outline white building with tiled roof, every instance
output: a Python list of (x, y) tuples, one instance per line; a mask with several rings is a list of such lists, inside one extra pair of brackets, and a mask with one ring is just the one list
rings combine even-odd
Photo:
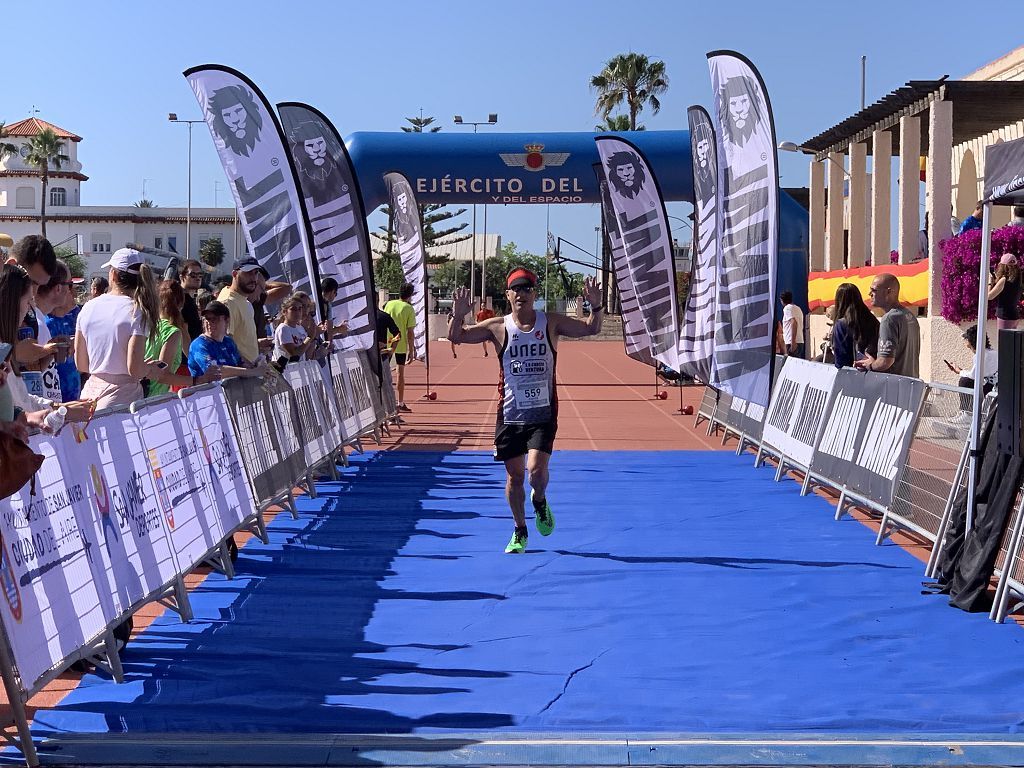
[(15, 145), (19, 151), (0, 160), (0, 233), (7, 233), (14, 239), (40, 232), (41, 200), (42, 187), (38, 171), (24, 163), (28, 142), (46, 128), (53, 130), (64, 142), (63, 152), (69, 159), (59, 170), (51, 166), (47, 192), (47, 237), (52, 243), (78, 249), (87, 262), (87, 276), (104, 273), (100, 266), (111, 252), (131, 242), (195, 257), (205, 240), (221, 238), (227, 256), (218, 271), (229, 271), (237, 237), (238, 253), (244, 253), (246, 245), (233, 208), (191, 208), (191, 242), (186, 246), (187, 208), (140, 208), (133, 206), (81, 206), (81, 183), (88, 180), (78, 159), (78, 146), (83, 138), (38, 118), (33, 117), (5, 126), (3, 142)]

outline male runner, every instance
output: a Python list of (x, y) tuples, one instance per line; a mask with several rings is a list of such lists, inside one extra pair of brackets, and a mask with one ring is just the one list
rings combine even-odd
[(501, 367), (499, 385), (504, 398), (497, 414), (494, 460), (504, 462), (507, 474), (506, 495), (515, 523), (515, 531), (506, 548), (505, 553), (524, 553), (527, 542), (524, 481), (528, 473), (537, 530), (541, 535), (548, 536), (554, 529), (554, 517), (546, 496), (549, 475), (548, 468), (557, 427), (557, 395), (555, 387), (555, 367), (558, 339), (563, 336), (577, 338), (596, 334), (600, 331), (603, 315), (600, 284), (593, 278), (586, 278), (583, 292), (592, 309), (588, 322), (553, 313), (535, 311), (537, 276), (522, 266), (508, 273), (506, 297), (512, 309), (510, 315), (488, 319), (469, 327), (463, 327), (461, 320), (471, 309), (468, 288), (457, 288), (453, 297), (454, 319), (448, 332), (451, 343), (496, 343)]

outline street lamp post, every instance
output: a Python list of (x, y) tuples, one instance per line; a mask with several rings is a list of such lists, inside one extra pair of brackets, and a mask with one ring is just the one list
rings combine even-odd
[(196, 123), (202, 123), (206, 121), (202, 120), (186, 120), (178, 119), (177, 114), (172, 112), (168, 114), (168, 120), (173, 123), (183, 123), (188, 125), (188, 181), (187, 204), (186, 233), (186, 241), (184, 251), (184, 258), (190, 258), (191, 228), (191, 201), (192, 179), (191, 153), (192, 147), (192, 125)]
[[(475, 267), (476, 261), (476, 205), (474, 202), (473, 207), (473, 243), (471, 259), (470, 282), (470, 296), (476, 301)], [(472, 125), (474, 133), (476, 135), (478, 126), (483, 125), (496, 125), (498, 118), (497, 113), (489, 113), (487, 121), (465, 121), (461, 115), (454, 115), (453, 122), (457, 125)], [(480, 301), (482, 309), (484, 301), (485, 286), (486, 282), (484, 273), (481, 277)], [(485, 206), (485, 221), (486, 219), (486, 204)], [(484, 262), (483, 270), (485, 270), (485, 260)]]
[[(778, 150), (788, 152), (812, 155), (817, 153), (813, 150), (808, 149), (803, 146), (790, 141), (783, 141), (778, 144)], [(837, 161), (830, 155), (826, 155), (827, 159), (833, 162), (842, 172), (846, 177), (850, 177), (850, 174), (842, 164)]]

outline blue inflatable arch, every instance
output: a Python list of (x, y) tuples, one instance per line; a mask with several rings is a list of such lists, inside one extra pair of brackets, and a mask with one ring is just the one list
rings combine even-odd
[[(457, 204), (548, 204), (599, 203), (599, 194), (593, 166), (599, 160), (592, 132), (536, 133), (489, 133), (484, 134), (355, 132), (345, 140), (358, 177), (366, 211), (371, 211), (386, 202), (387, 195), (383, 178), (388, 171), (400, 171), (410, 180), (420, 203)], [(627, 132), (622, 134), (642, 150), (656, 174), (666, 201), (693, 202), (692, 174), (689, 130)], [(792, 290), (795, 302), (806, 309), (808, 216), (806, 210), (784, 192), (780, 193), (779, 290)]]

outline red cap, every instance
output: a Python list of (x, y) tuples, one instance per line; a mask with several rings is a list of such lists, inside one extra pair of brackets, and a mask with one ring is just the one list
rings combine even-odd
[(507, 288), (511, 289), (516, 287), (525, 286), (536, 286), (538, 281), (537, 275), (527, 269), (521, 267), (515, 269), (509, 273), (507, 280)]

